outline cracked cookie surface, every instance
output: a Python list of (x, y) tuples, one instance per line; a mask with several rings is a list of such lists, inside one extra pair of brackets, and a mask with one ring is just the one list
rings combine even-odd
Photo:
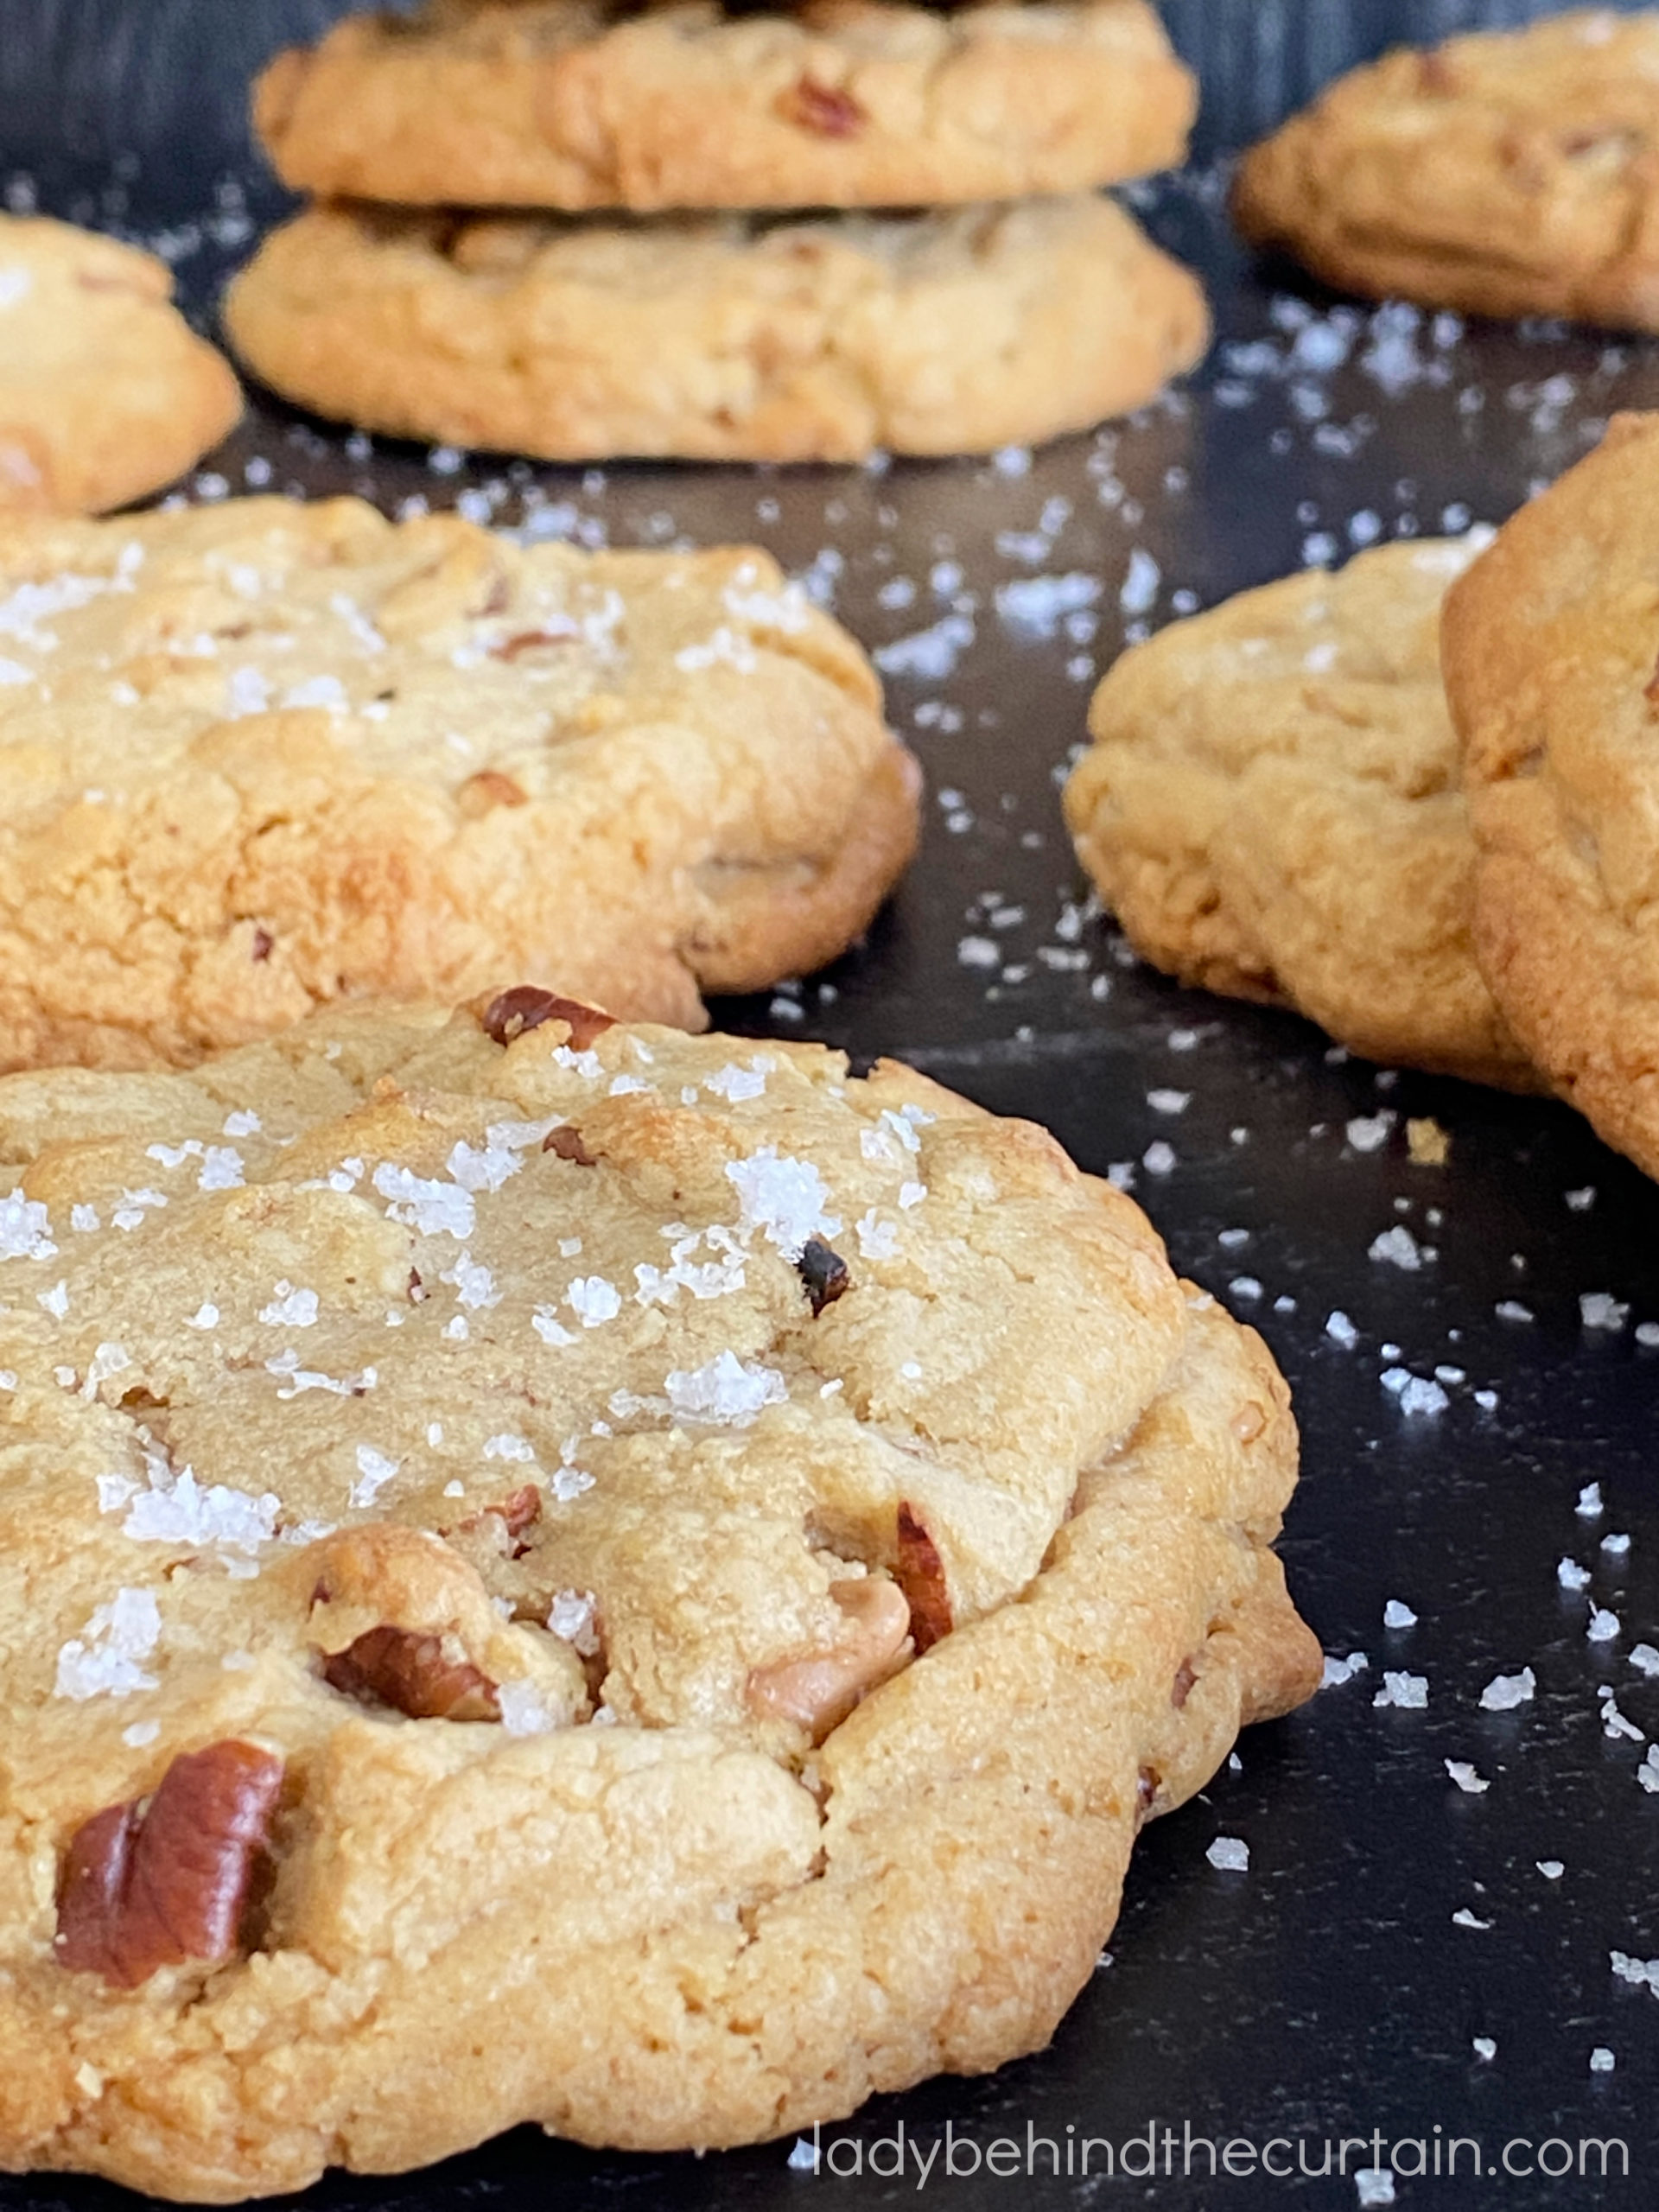
[(170, 484), (229, 431), (241, 413), (241, 391), (226, 361), (193, 333), (171, 303), (172, 277), (164, 263), (130, 246), (54, 219), (0, 214), (0, 514), (94, 512), (125, 505)]
[(879, 684), (859, 648), (755, 550), (588, 554), (558, 543), (521, 544), (449, 516), (392, 524), (360, 503), (260, 499), (105, 523), (0, 523), (0, 1066), (59, 1060), (129, 1066), (182, 1062), (268, 1032), (340, 995), (466, 996), (507, 968), (635, 1014), (698, 1025), (701, 989), (747, 989), (824, 962), (859, 933), (909, 858), (916, 834), (917, 770), (880, 721)]
[(442, 0), (413, 18), (359, 12), (338, 24), (315, 50), (280, 54), (256, 87), (255, 126), (284, 182), (306, 193), (416, 205), (517, 206), (571, 210), (921, 206), (1083, 190), (1160, 169), (1183, 158), (1197, 89), (1145, 0), (1086, 0), (953, 9), (823, 0), (778, 13), (698, 4), (637, 8), (601, 0)]
[(423, 2163), (526, 2118), (588, 2142), (643, 2148), (729, 2144), (807, 2126), (938, 2070), (978, 2071), (1042, 2043), (1095, 1965), (1139, 1822), (1203, 1786), (1241, 1726), (1306, 1696), (1320, 1667), (1270, 1548), (1295, 1474), (1287, 1393), (1259, 1338), (1174, 1275), (1140, 1211), (1028, 1125), (998, 1120), (891, 1063), (858, 1081), (826, 1050), (616, 1026), (545, 993), (516, 989), (476, 1015), (340, 1009), (188, 1072), (129, 1076), (52, 1069), (0, 1080), (0, 1602), (8, 1727), (0, 1760), (0, 2165), (92, 2170), (162, 2195), (223, 2198), (304, 2186), (328, 2163), (379, 2171)]
[(1659, 638), (1653, 579), (1659, 563), (1659, 415), (1615, 416), (1602, 445), (1503, 526), (1491, 548), (1448, 595), (1442, 645), (1448, 698), (1465, 744), (1465, 776), (1478, 858), (1474, 941), (1484, 972), (1514, 1032), (1557, 1089), (1649, 1174), (1659, 1174), (1659, 939), (1652, 904), (1659, 868), (1659, 773), (1656, 760)]
[(982, 450), (1048, 438), (1142, 403), (1204, 352), (1209, 322), (1200, 285), (1108, 200), (1090, 196), (910, 215), (668, 219), (646, 223), (431, 216), (346, 206), (309, 209), (269, 238), (226, 295), (226, 328), (248, 366), (289, 398), (371, 429), (563, 460), (642, 455), (782, 461), (859, 461), (878, 448), (921, 454)]
[(1306, 570), (1173, 624), (1121, 658), (1099, 686), (1090, 712), (1093, 746), (1071, 776), (1064, 804), (1079, 856), (1143, 957), (1188, 984), (1299, 1009), (1362, 1055), (1528, 1089), (1535, 1079), (1481, 979), (1472, 944), (1475, 857), (1440, 669), (1438, 630), (1444, 593), (1491, 535), (1400, 544), (1361, 554), (1338, 574)]
[(1599, 10), (1563, 15), (1510, 31), (1470, 34), (1429, 50), (1400, 49), (1337, 80), (1311, 106), (1244, 156), (1234, 192), (1234, 214), (1247, 238), (1289, 251), (1325, 281), (1370, 295), (1504, 317), (1548, 314), (1636, 329), (1659, 330), (1659, 16)]

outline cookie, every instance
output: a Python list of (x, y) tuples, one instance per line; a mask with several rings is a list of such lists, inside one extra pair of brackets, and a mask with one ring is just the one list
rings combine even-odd
[(191, 331), (171, 304), (172, 277), (162, 262), (125, 245), (55, 220), (0, 214), (0, 516), (18, 512), (93, 512), (120, 506), (160, 490), (191, 467), (234, 425), (241, 411), (240, 389), (227, 363)]
[(1201, 287), (1108, 200), (1087, 197), (926, 213), (811, 219), (664, 218), (639, 224), (539, 218), (464, 219), (340, 207), (311, 209), (270, 237), (226, 298), (226, 326), (247, 366), (284, 396), (322, 413), (381, 431), (569, 461), (639, 455), (776, 461), (859, 461), (876, 449), (942, 454), (1039, 441), (1141, 404), (1205, 350), (1209, 326)]
[(998, 1120), (890, 1062), (855, 1082), (839, 1054), (621, 1026), (536, 988), (512, 988), (475, 1016), (338, 1011), (184, 1074), (39, 1071), (0, 1082), (6, 1251), (0, 1266), (0, 1675), (9, 1719), (0, 1841), (0, 2166), (88, 2169), (162, 2195), (220, 2198), (304, 2187), (328, 2164), (384, 2172), (437, 2158), (525, 2119), (587, 2143), (664, 2151), (787, 2133), (940, 2070), (979, 2071), (1042, 2044), (1096, 1963), (1138, 1824), (1203, 1786), (1243, 1724), (1307, 1695), (1321, 1663), (1270, 1548), (1295, 1472), (1286, 1389), (1260, 1339), (1173, 1274), (1145, 1217), (1030, 1125)]
[(858, 647), (754, 550), (585, 553), (556, 543), (524, 545), (448, 515), (393, 524), (354, 500), (307, 505), (271, 499), (101, 523), (0, 524), (0, 1067), (66, 1060), (122, 1068), (175, 1063), (273, 1031), (336, 996), (467, 995), (510, 968), (634, 1014), (702, 1026), (701, 990), (747, 990), (823, 963), (859, 934), (909, 858), (917, 834), (918, 772), (881, 721), (879, 683)]
[(1471, 942), (1474, 855), (1438, 664), (1437, 628), (1444, 594), (1484, 541), (1474, 532), (1465, 540), (1395, 543), (1360, 555), (1338, 574), (1307, 570), (1172, 625), (1121, 658), (1096, 690), (1089, 721), (1095, 743), (1071, 774), (1065, 812), (1084, 866), (1140, 953), (1185, 983), (1300, 1010), (1362, 1055), (1529, 1089), (1531, 1072), (1478, 975)]
[(1548, 314), (1645, 330), (1659, 329), (1659, 18), (1598, 10), (1541, 20), (1522, 29), (1459, 36), (1432, 50), (1400, 49), (1338, 79), (1309, 108), (1246, 156), (1236, 178), (1233, 212), (1247, 238), (1287, 250), (1327, 282), (1365, 294), (1499, 316)]
[(1659, 1176), (1659, 935), (1650, 888), (1659, 864), (1659, 769), (1654, 760), (1659, 702), (1653, 575), (1659, 558), (1659, 529), (1649, 511), (1659, 493), (1659, 415), (1616, 416), (1602, 445), (1510, 521), (1448, 598), (1442, 639), (1448, 698), (1465, 744), (1465, 779), (1477, 849), (1476, 950), (1495, 998), (1534, 1061), (1607, 1141)]
[(404, 203), (570, 210), (918, 206), (1077, 191), (1160, 169), (1183, 158), (1197, 91), (1146, 0), (1052, 0), (944, 10), (880, 0), (822, 0), (772, 13), (703, 3), (639, 9), (610, 0), (439, 0), (413, 18), (361, 12), (336, 24), (316, 49), (280, 54), (256, 87), (255, 126), (283, 181), (306, 193)]

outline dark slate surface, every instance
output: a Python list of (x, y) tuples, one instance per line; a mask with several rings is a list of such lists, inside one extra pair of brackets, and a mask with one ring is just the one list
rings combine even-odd
[[(1659, 349), (1543, 327), (1516, 332), (1353, 308), (1245, 261), (1226, 237), (1216, 174), (1197, 171), (1139, 196), (1158, 235), (1202, 264), (1216, 289), (1221, 341), (1190, 389), (1125, 425), (1030, 456), (867, 471), (556, 470), (355, 442), (264, 400), (192, 488), (357, 489), (392, 509), (410, 497), (617, 544), (755, 536), (804, 575), (887, 663), (892, 710), (928, 770), (928, 833), (920, 862), (863, 950), (804, 986), (717, 1010), (728, 1026), (904, 1054), (995, 1109), (1045, 1119), (1088, 1167), (1129, 1173), (1183, 1268), (1262, 1325), (1296, 1388), (1306, 1469), (1283, 1548), (1296, 1592), (1329, 1652), (1368, 1654), (1368, 1669), (1242, 1745), (1243, 1766), (1143, 1838), (1111, 1953), (1046, 2052), (983, 2082), (935, 2083), (824, 2134), (846, 2178), (790, 2171), (785, 2144), (705, 2160), (605, 2158), (518, 2134), (438, 2171), (396, 2180), (333, 2179), (306, 2202), (365, 2212), (444, 2206), (795, 2208), (943, 2201), (959, 2207), (1153, 2204), (1175, 2212), (1363, 2203), (1351, 2144), (1344, 2178), (1183, 2176), (1182, 2128), (1319, 2167), (1325, 2141), (1373, 2135), (1428, 2175), (1395, 2183), (1400, 2205), (1532, 2209), (1659, 2202), (1656, 1997), (1613, 1974), (1609, 1955), (1659, 1955), (1659, 1798), (1637, 1783), (1646, 1743), (1605, 1732), (1604, 1693), (1643, 1738), (1659, 1733), (1659, 1685), (1630, 1656), (1659, 1637), (1659, 1492), (1652, 1452), (1659, 1324), (1659, 1194), (1561, 1109), (1344, 1061), (1303, 1024), (1181, 992), (1138, 966), (1083, 900), (1055, 797), (1096, 675), (1130, 629), (1370, 540), (1500, 518), (1581, 451), (1614, 405), (1659, 405)], [(215, 0), (0, 0), (0, 190), (159, 242), (201, 315), (272, 195), (234, 156), (238, 79), (259, 53), (328, 10)], [(1217, 67), (1206, 86), (1213, 127), (1265, 121), (1316, 72), (1396, 33), (1464, 20), (1470, 8), (1175, 3), (1175, 24)], [(1027, 2127), (1054, 2142), (1154, 2137), (1157, 2173), (1085, 2181), (1024, 2171)], [(22, 2212), (114, 2212), (120, 2193), (84, 2181), (0, 2180), (0, 2205)], [(917, 2175), (949, 2124), (964, 2143), (1018, 2139), (1017, 2172)], [(1427, 1114), (1452, 1134), (1446, 1168), (1411, 1166), (1403, 1125)], [(1408, 1414), (1380, 1377), (1391, 1368), (1441, 1380), (1442, 1408)], [(1629, 2182), (1580, 2177), (1578, 2145), (1598, 2137), (1628, 2146)], [(1484, 1685), (1530, 1665), (1537, 1696), (1507, 1715), (1480, 1709)], [(1402, 1224), (1434, 1253), (1413, 1271), (1368, 1255), (1378, 1233)], [(1435, 2133), (1478, 2140), (1482, 2174), (1434, 2178)], [(1374, 1707), (1385, 1668), (1427, 1678), (1426, 1711)], [(1217, 1872), (1204, 1854), (1218, 1834), (1249, 1841), (1249, 1872)], [(1616, 1326), (1585, 1326), (1585, 1296), (1617, 1300)], [(1468, 1761), (1491, 1788), (1459, 1791), (1445, 1760)], [(1617, 1618), (1616, 1637), (1588, 1640), (1591, 1600)], [(1586, 1594), (1560, 1586), (1564, 1555), (1592, 1570)], [(1414, 1628), (1384, 1630), (1389, 1599), (1416, 1611)], [(891, 2162), (904, 2125), (905, 2178), (871, 2177)]]

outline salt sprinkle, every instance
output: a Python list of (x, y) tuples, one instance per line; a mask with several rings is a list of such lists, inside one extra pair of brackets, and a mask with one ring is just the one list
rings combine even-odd
[(1586, 1639), (1595, 1643), (1614, 1640), (1621, 1634), (1621, 1625), (1616, 1614), (1592, 1604), (1586, 1630)]
[(1611, 2050), (1605, 2046), (1597, 2046), (1590, 2052), (1589, 2069), (1593, 2073), (1611, 2073), (1615, 2069), (1617, 2057)]
[(1344, 1350), (1352, 1351), (1358, 1342), (1358, 1332), (1346, 1313), (1337, 1308), (1328, 1315), (1325, 1326), (1325, 1334)]
[(1384, 1670), (1383, 1688), (1373, 1696), (1374, 1707), (1393, 1707), (1403, 1710), (1424, 1709), (1428, 1702), (1428, 1681), (1427, 1677), (1398, 1671)]
[(1598, 1518), (1604, 1510), (1604, 1503), (1599, 1482), (1592, 1482), (1580, 1490), (1575, 1510), (1576, 1513), (1583, 1518)]
[(1548, 1880), (1554, 1881), (1560, 1879), (1566, 1872), (1564, 1862), (1552, 1859), (1535, 1861), (1536, 1870)]
[(1219, 1871), (1247, 1871), (1249, 1864), (1249, 1851), (1247, 1843), (1241, 1839), (1229, 1836), (1218, 1836), (1209, 1846), (1205, 1854), (1208, 1862)]
[(1418, 1615), (1402, 1601), (1391, 1598), (1386, 1602), (1383, 1611), (1383, 1623), (1385, 1627), (1391, 1630), (1407, 1629), (1416, 1625)]
[(1563, 1590), (1576, 1592), (1587, 1587), (1592, 1579), (1590, 1571), (1567, 1556), (1563, 1556), (1560, 1561), (1556, 1571), (1558, 1582)]
[(1529, 1665), (1516, 1675), (1495, 1676), (1483, 1689), (1478, 1701), (1481, 1710), (1491, 1712), (1509, 1711), (1531, 1700), (1535, 1694), (1536, 1679)]
[(1483, 1931), (1491, 1929), (1495, 1923), (1491, 1920), (1482, 1920), (1467, 1907), (1458, 1909), (1451, 1916), (1453, 1924), (1466, 1928)]
[(1384, 2169), (1364, 2168), (1355, 2170), (1357, 2204), (1362, 2212), (1371, 2212), (1371, 2209), (1391, 2206), (1396, 2202), (1392, 2174)]
[(1489, 2063), (1496, 2056), (1497, 2046), (1494, 2039), (1487, 2037), (1477, 2037), (1471, 2039), (1471, 2048), (1476, 2056), (1484, 2063)]
[(1490, 1782), (1479, 1775), (1470, 1763), (1446, 1758), (1443, 1762), (1447, 1773), (1460, 1791), (1469, 1794), (1482, 1794), (1490, 1789)]

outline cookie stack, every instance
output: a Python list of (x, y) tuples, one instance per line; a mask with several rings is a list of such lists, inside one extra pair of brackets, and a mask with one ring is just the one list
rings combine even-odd
[(946, 11), (893, 0), (822, 0), (791, 12), (747, 12), (697, 1), (643, 10), (609, 0), (432, 0), (418, 16), (349, 17), (312, 51), (281, 54), (257, 86), (255, 124), (283, 180), (316, 201), (270, 238), (229, 291), (226, 326), (249, 365), (290, 399), (375, 430), (569, 461), (635, 456), (791, 461), (982, 450), (1049, 437), (1143, 402), (1203, 352), (1209, 327), (1201, 289), (1098, 189), (1180, 159), (1196, 91), (1146, 0), (1049, 0)]

